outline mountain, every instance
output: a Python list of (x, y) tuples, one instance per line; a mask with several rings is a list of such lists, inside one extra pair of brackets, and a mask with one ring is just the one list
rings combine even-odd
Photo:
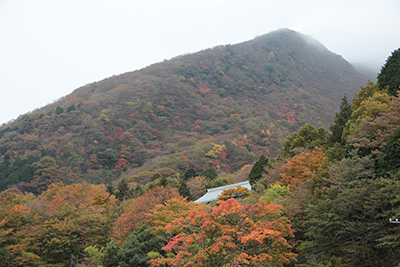
[(377, 82), (377, 76), (380, 71), (379, 69), (374, 69), (362, 64), (356, 63), (351, 63), (352, 65), (361, 75), (370, 80), (373, 82)]
[(66, 183), (86, 181), (90, 183), (108, 183), (120, 177), (142, 184), (148, 183), (156, 173), (183, 173), (191, 167), (198, 172), (213, 168), (218, 173), (235, 171), (256, 160), (260, 155), (275, 156), (280, 151), (282, 142), (291, 131), (296, 131), (304, 124), (327, 127), (333, 122), (334, 115), (344, 95), (352, 96), (368, 81), (340, 56), (333, 53), (312, 38), (284, 28), (240, 44), (219, 46), (196, 53), (181, 56), (152, 65), (143, 69), (115, 76), (82, 87), (56, 102), (21, 116), (15, 121), (3, 126), (0, 131), (0, 191), (13, 184), (23, 190), (39, 193), (51, 183), (60, 180)]

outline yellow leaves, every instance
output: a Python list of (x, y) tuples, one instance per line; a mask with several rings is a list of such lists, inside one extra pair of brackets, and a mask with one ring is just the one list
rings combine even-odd
[(124, 158), (125, 159), (130, 152), (130, 148), (127, 146), (123, 144), (121, 146), (120, 158)]
[(248, 196), (250, 193), (250, 191), (246, 188), (239, 186), (237, 186), (237, 187), (229, 189), (223, 190), (222, 194), (218, 197), (218, 200), (226, 200), (230, 198), (242, 198)]
[(358, 128), (362, 121), (366, 121), (371, 122), (381, 114), (379, 113), (387, 113), (391, 111), (393, 107), (390, 99), (387, 93), (380, 91), (377, 88), (375, 92), (372, 88), (370, 91), (366, 92), (360, 91), (359, 95), (353, 100), (357, 102), (352, 106), (353, 110), (351, 117), (348, 122), (347, 122), (343, 131), (343, 136), (348, 136), (356, 132)]
[(186, 80), (186, 77), (181, 75), (180, 74), (179, 79), (182, 83), (183, 82)]
[(105, 109), (101, 111), (97, 119), (100, 120), (106, 121), (110, 121), (110, 120), (106, 114), (107, 110), (108, 109)]
[(218, 158), (218, 154), (225, 148), (227, 147), (224, 145), (219, 145), (212, 142), (213, 148), (208, 152), (206, 154), (207, 157)]
[(215, 70), (216, 71), (220, 74), (224, 75), (225, 74), (221, 66), (217, 66)]
[(65, 148), (66, 148), (71, 151), (74, 149), (74, 144), (72, 142), (68, 142), (65, 146)]
[(203, 139), (202, 138), (199, 142), (199, 144), (205, 144), (210, 142), (214, 140), (214, 139), (212, 136), (211, 138)]

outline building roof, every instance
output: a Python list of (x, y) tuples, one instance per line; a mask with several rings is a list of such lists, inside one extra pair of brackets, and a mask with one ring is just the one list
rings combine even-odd
[(239, 183), (227, 185), (220, 187), (219, 187), (208, 189), (206, 194), (200, 198), (194, 201), (196, 203), (207, 203), (217, 199), (222, 193), (223, 190), (231, 189), (236, 187), (239, 186), (246, 188), (249, 190), (251, 190), (251, 186), (249, 182), (250, 181), (245, 181)]

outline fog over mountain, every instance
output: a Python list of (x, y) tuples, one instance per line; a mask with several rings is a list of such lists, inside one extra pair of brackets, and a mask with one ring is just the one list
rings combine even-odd
[(396, 33), (400, 27), (400, 22), (397, 18), (400, 8), (400, 2), (395, 0), (371, 1), (336, 1), (332, 2), (316, 1), (261, 1), (257, 0), (248, 2), (220, 0), (187, 1), (175, 0), (165, 2), (156, 0), (142, 1), (130, 1), (126, 0), (114, 1), (51, 1), (47, 0), (29, 1), (2, 0), (0, 4), (0, 29), (3, 38), (0, 44), (0, 71), (1, 99), (7, 99), (0, 107), (0, 123), (4, 123), (36, 108), (47, 104), (68, 94), (78, 87), (118, 74), (140, 69), (155, 63), (187, 53), (192, 53), (214, 46), (239, 43), (281, 28), (288, 28), (311, 36), (319, 41), (331, 51), (340, 55), (348, 61), (364, 64), (378, 71), (386, 59), (400, 44), (400, 36)]

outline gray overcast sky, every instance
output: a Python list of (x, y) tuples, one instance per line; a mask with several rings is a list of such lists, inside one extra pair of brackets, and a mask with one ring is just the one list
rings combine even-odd
[(334, 0), (309, 0), (247, 0), (243, 1), (227, 0), (50, 0), (0, 0), (0, 125), (23, 114), (40, 107), (70, 93), (76, 88), (111, 76), (138, 69), (182, 54), (195, 52), (218, 45), (239, 43), (281, 28), (289, 28), (313, 37), (319, 41), (331, 51), (341, 56), (350, 62), (363, 63), (378, 71), (392, 51), (400, 47), (400, 0)]

